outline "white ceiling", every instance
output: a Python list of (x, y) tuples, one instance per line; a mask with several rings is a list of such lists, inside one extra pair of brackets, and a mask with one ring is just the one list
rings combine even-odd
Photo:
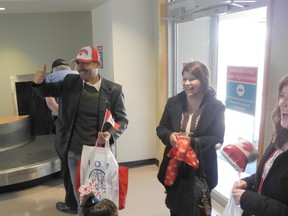
[(96, 8), (103, 3), (107, 1), (108, 0), (0, 0), (0, 7), (4, 7), (7, 9), (4, 11), (0, 11), (0, 14), (23, 13), (30, 13), (51, 12), (65, 12), (86, 11), (90, 11)]

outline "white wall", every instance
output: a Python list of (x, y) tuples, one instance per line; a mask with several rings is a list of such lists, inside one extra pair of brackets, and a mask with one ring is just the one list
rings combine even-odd
[(155, 77), (157, 73), (155, 65), (155, 60), (157, 57), (154, 52), (157, 47), (154, 43), (154, 26), (158, 20), (154, 18), (155, 0), (110, 0), (92, 12), (93, 38), (94, 45), (103, 45), (104, 49), (104, 68), (102, 75), (109, 78), (114, 77), (114, 81), (122, 85), (125, 96), (125, 100), (129, 121), (128, 128), (120, 138), (117, 144), (117, 156), (118, 162), (124, 162), (142, 160), (156, 158), (156, 122), (156, 92), (156, 82)]
[(284, 75), (288, 74), (288, 62), (287, 58), (288, 42), (287, 40), (288, 36), (288, 22), (287, 24), (288, 16), (287, 10), (288, 6), (288, 0), (272, 0), (272, 11), (271, 9), (272, 17), (268, 22), (271, 22), (271, 27), (272, 27), (269, 31), (268, 37), (271, 42), (271, 51), (269, 54), (269, 59), (268, 63), (269, 67), (268, 87), (267, 108), (266, 120), (265, 139), (265, 145), (268, 145), (271, 139), (273, 130), (271, 118), (271, 113), (273, 110), (277, 101), (278, 88), (278, 84), (280, 80)]
[(91, 12), (78, 12), (71, 13), (67, 12), (65, 13), (46, 13), (24, 14), (4, 14), (0, 15), (0, 24), (1, 28), (0, 39), (0, 71), (1, 75), (0, 84), (0, 117), (17, 115), (14, 111), (14, 104), (12, 94), (12, 88), (10, 82), (10, 75), (29, 74), (35, 73), (38, 70), (42, 69), (43, 64), (46, 63), (48, 72), (51, 68), (52, 62), (57, 58), (63, 58), (68, 61), (73, 58), (81, 47), (92, 43)]
[(103, 69), (100, 70), (100, 74), (104, 76), (106, 79), (114, 81), (114, 71), (113, 73), (114, 68), (113, 47), (113, 40), (112, 17), (112, 1), (109, 1), (99, 6), (96, 10), (92, 11), (92, 23), (93, 41), (93, 45), (96, 46), (103, 46)]

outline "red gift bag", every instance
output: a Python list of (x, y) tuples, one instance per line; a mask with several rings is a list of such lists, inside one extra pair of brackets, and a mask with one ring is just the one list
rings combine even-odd
[(80, 174), (81, 160), (81, 156), (78, 160), (78, 163), (76, 171), (76, 191), (78, 192), (79, 187), (81, 186), (80, 183)]
[(126, 200), (128, 189), (128, 167), (122, 166), (118, 166), (119, 184), (119, 208), (120, 210), (125, 208)]
[[(118, 166), (119, 184), (119, 210), (124, 209), (125, 207), (128, 190), (128, 167), (122, 166)], [(81, 157), (78, 162), (77, 172), (76, 177), (76, 186), (77, 192), (80, 185), (80, 171)]]

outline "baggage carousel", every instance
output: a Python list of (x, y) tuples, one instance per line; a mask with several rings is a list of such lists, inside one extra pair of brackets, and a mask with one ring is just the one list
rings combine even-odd
[(32, 136), (30, 131), (29, 116), (16, 116), (14, 117), (10, 117), (0, 118), (0, 190), (6, 186), (16, 185), (45, 177), (53, 174), (59, 172), (61, 168), (61, 164), (56, 152), (54, 145), (55, 139), (55, 135), (53, 134)]

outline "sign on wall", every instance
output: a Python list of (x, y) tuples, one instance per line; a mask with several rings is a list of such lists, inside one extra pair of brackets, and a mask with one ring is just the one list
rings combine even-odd
[(226, 108), (245, 113), (252, 115), (255, 115), (256, 99), (257, 82), (257, 78), (258, 68), (256, 67), (247, 67), (231, 66), (227, 66), (227, 77), (226, 100)]
[(97, 50), (98, 50), (100, 56), (101, 64), (100, 69), (103, 69), (104, 68), (103, 53), (103, 46), (97, 46)]

